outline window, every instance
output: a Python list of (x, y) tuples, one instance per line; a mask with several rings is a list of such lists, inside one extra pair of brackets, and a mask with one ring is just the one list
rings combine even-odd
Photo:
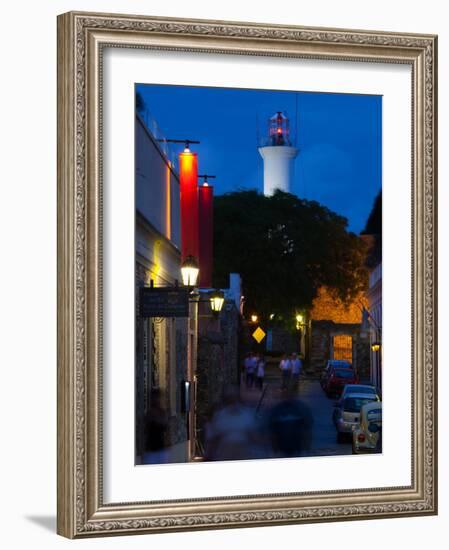
[(343, 360), (352, 363), (352, 337), (349, 335), (337, 335), (333, 337), (333, 359), (338, 360)]

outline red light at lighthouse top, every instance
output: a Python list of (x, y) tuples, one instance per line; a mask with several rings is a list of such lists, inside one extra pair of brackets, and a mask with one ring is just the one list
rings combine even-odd
[(289, 135), (290, 135), (289, 119), (283, 112), (278, 112), (270, 118), (268, 122), (269, 145), (274, 146), (290, 146), (291, 144)]

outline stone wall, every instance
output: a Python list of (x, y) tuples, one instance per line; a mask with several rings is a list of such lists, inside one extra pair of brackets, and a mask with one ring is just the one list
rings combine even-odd
[(370, 362), (369, 363), (370, 346), (368, 333), (361, 330), (361, 324), (357, 323), (336, 323), (332, 321), (312, 321), (311, 326), (311, 331), (309, 373), (319, 376), (324, 368), (327, 361), (334, 358), (333, 353), (333, 337), (340, 335), (349, 335), (352, 339), (352, 362), (362, 382), (369, 380)]
[[(156, 389), (162, 392), (162, 407), (166, 414), (168, 425), (164, 435), (165, 446), (172, 447), (188, 439), (187, 432), (187, 415), (181, 412), (181, 382), (187, 378), (187, 320), (183, 318), (143, 319), (136, 315), (136, 356), (135, 373), (136, 395), (135, 427), (136, 431), (136, 456), (141, 456), (145, 449), (145, 419), (151, 407), (151, 391)], [(139, 288), (155, 276), (153, 272), (146, 266), (136, 261), (136, 312), (139, 312)]]
[(203, 441), (204, 427), (216, 409), (223, 405), (223, 398), (225, 389), (239, 384), (240, 375), (239, 354), (240, 328), (240, 315), (234, 303), (226, 301), (219, 317), (214, 317), (207, 303), (200, 303), (198, 330), (198, 347), (196, 377), (196, 427), (198, 431), (197, 435), (200, 441)]

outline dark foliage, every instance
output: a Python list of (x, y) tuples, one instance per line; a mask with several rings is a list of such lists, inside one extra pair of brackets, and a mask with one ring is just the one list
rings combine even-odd
[(272, 313), (276, 313), (278, 318), (292, 319), (295, 311), (309, 308), (320, 286), (325, 285), (334, 289), (342, 300), (347, 301), (353, 298), (358, 292), (366, 287), (367, 275), (364, 265), (366, 246), (358, 236), (347, 231), (347, 220), (316, 202), (303, 200), (294, 195), (278, 191), (270, 198), (253, 191), (236, 192), (215, 197), (214, 272), (215, 285), (226, 286), (228, 274), (234, 272), (241, 273), (247, 311), (254, 311), (266, 318)]
[(380, 190), (374, 203), (366, 224), (365, 228), (361, 234), (373, 236), (373, 243), (368, 253), (366, 263), (367, 267), (372, 268), (381, 262), (382, 258), (382, 194)]

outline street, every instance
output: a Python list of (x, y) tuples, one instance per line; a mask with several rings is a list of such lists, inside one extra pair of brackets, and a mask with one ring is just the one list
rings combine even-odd
[[(337, 443), (336, 430), (332, 421), (332, 416), (334, 405), (334, 399), (329, 399), (321, 388), (318, 380), (311, 379), (306, 376), (301, 376), (298, 389), (293, 397), (308, 407), (313, 417), (313, 425), (310, 449), (302, 452), (300, 456), (323, 456), (352, 454), (351, 442), (349, 438), (343, 443)], [(258, 412), (262, 414), (286, 399), (286, 393), (281, 388), (281, 381), (279, 369), (277, 364), (269, 364), (266, 369), (265, 380), (266, 389), (262, 400), (262, 391), (257, 388), (246, 388), (244, 379), (242, 380), (241, 391), (242, 402), (255, 408), (259, 407)]]

